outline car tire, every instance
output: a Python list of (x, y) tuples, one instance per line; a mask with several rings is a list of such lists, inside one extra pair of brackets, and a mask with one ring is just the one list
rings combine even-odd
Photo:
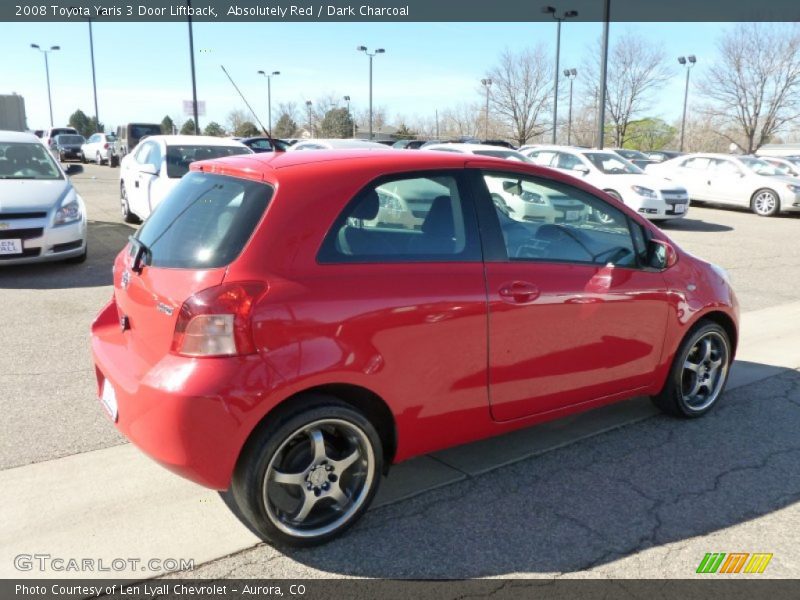
[(238, 509), (237, 514), (253, 532), (274, 546), (308, 547), (326, 543), (346, 531), (364, 514), (375, 495), (383, 468), (383, 454), (381, 440), (374, 426), (361, 412), (332, 396), (314, 394), (305, 396), (295, 408), (270, 418), (266, 425), (249, 440), (237, 464), (232, 481), (230, 495)]
[(65, 156), (63, 152), (59, 152), (59, 162), (63, 163), (66, 162)]
[(95, 163), (99, 166), (102, 166), (103, 162), (102, 158), (99, 152), (97, 152), (96, 155), (95, 159)]
[(780, 212), (780, 199), (776, 192), (767, 188), (756, 190), (751, 199), (751, 210), (756, 214), (760, 216), (770, 217), (775, 216)]
[(123, 181), (120, 181), (120, 202), (121, 214), (124, 222), (130, 224), (137, 224), (140, 220), (130, 209), (129, 202), (128, 202), (126, 189)]
[(88, 162), (83, 152), (81, 151), (80, 157), (80, 161), (82, 164), (86, 164)]
[(715, 322), (702, 320), (685, 336), (675, 355), (666, 383), (660, 393), (652, 397), (652, 401), (661, 411), (672, 416), (684, 418), (697, 418), (709, 412), (717, 403), (725, 387), (732, 360), (732, 351), (730, 338), (725, 329)]
[(70, 264), (82, 264), (87, 260), (88, 256), (88, 242), (84, 248), (84, 252), (77, 256), (66, 259), (64, 262)]

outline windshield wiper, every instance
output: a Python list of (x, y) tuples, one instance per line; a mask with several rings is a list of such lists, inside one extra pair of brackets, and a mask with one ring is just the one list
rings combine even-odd
[(130, 243), (135, 246), (135, 252), (131, 268), (132, 271), (138, 274), (142, 272), (142, 265), (147, 263), (146, 257), (151, 255), (150, 249), (140, 240), (133, 235), (129, 236)]

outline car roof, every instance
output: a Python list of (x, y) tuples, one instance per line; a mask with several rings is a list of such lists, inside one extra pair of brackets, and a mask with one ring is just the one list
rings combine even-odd
[(167, 146), (178, 145), (206, 145), (215, 146), (238, 147), (244, 146), (238, 141), (213, 136), (191, 135), (151, 135), (143, 139), (142, 142), (154, 140), (164, 142)]
[(453, 149), (469, 153), (473, 153), (477, 150), (493, 151), (498, 152), (518, 152), (514, 149), (501, 146), (489, 144), (465, 143), (436, 143), (438, 144), (426, 146), (425, 150), (449, 149)]
[(0, 142), (32, 142), (41, 143), (41, 139), (32, 133), (0, 130)]

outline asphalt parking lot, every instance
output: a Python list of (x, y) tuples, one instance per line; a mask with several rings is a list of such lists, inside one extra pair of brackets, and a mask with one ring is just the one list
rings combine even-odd
[[(759, 355), (753, 367), (769, 368), (768, 376), (741, 381), (708, 418), (685, 423), (657, 415), (648, 408), (630, 408), (635, 414), (577, 436), (552, 425), (553, 442), (507, 466), (472, 470), (459, 462), (458, 455), (445, 453), (429, 459), (456, 474), (439, 488), (377, 507), (346, 537), (319, 549), (285, 554), (243, 535), (229, 548), (215, 545), (194, 521), (188, 547), (212, 546), (193, 576), (292, 577), (337, 576), (404, 577), (552, 576), (689, 577), (705, 552), (726, 551), (774, 552), (768, 576), (800, 577), (800, 553), (795, 543), (800, 520), (800, 447), (797, 436), (800, 414), (800, 362), (768, 360)], [(88, 165), (72, 179), (87, 204), (89, 217), (89, 260), (83, 265), (54, 264), (0, 268), (0, 285), (5, 317), (0, 323), (0, 407), (5, 417), (0, 424), (0, 481), (24, 481), (28, 468), (59, 469), (59, 460), (89, 458), (124, 444), (96, 402), (94, 371), (88, 349), (88, 325), (111, 294), (111, 262), (135, 228), (123, 223), (118, 209), (118, 169)], [(662, 226), (681, 247), (729, 270), (745, 316), (769, 310), (771, 323), (793, 313), (779, 310), (799, 302), (800, 256), (797, 247), (800, 216), (760, 218), (746, 211), (693, 205), (687, 218)], [(22, 490), (0, 484), (0, 502), (17, 507), (1, 518), (3, 531), (25, 515)], [(94, 490), (79, 486), (67, 493), (90, 495), (108, 483), (94, 480)], [(220, 498), (205, 493), (202, 501), (224, 511)], [(485, 454), (503, 448), (504, 440), (491, 441)], [(21, 530), (14, 546), (24, 551), (25, 535)], [(125, 474), (126, 464), (110, 465)], [(224, 526), (240, 527), (231, 519)]]

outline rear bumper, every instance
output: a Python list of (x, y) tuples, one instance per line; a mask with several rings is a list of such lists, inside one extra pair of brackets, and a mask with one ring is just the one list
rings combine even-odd
[(156, 365), (148, 365), (129, 348), (128, 334), (121, 331), (116, 305), (113, 300), (105, 306), (92, 325), (91, 342), (97, 380), (97, 397), (102, 393), (103, 385), (111, 384), (117, 396), (118, 416), (115, 424), (121, 433), (145, 453), (166, 468), (201, 485), (220, 490), (228, 488), (239, 452), (251, 428), (247, 424), (247, 412), (260, 400), (261, 394), (247, 394), (242, 387), (256, 372), (261, 373), (259, 356), (228, 358), (194, 359), (166, 354)]

